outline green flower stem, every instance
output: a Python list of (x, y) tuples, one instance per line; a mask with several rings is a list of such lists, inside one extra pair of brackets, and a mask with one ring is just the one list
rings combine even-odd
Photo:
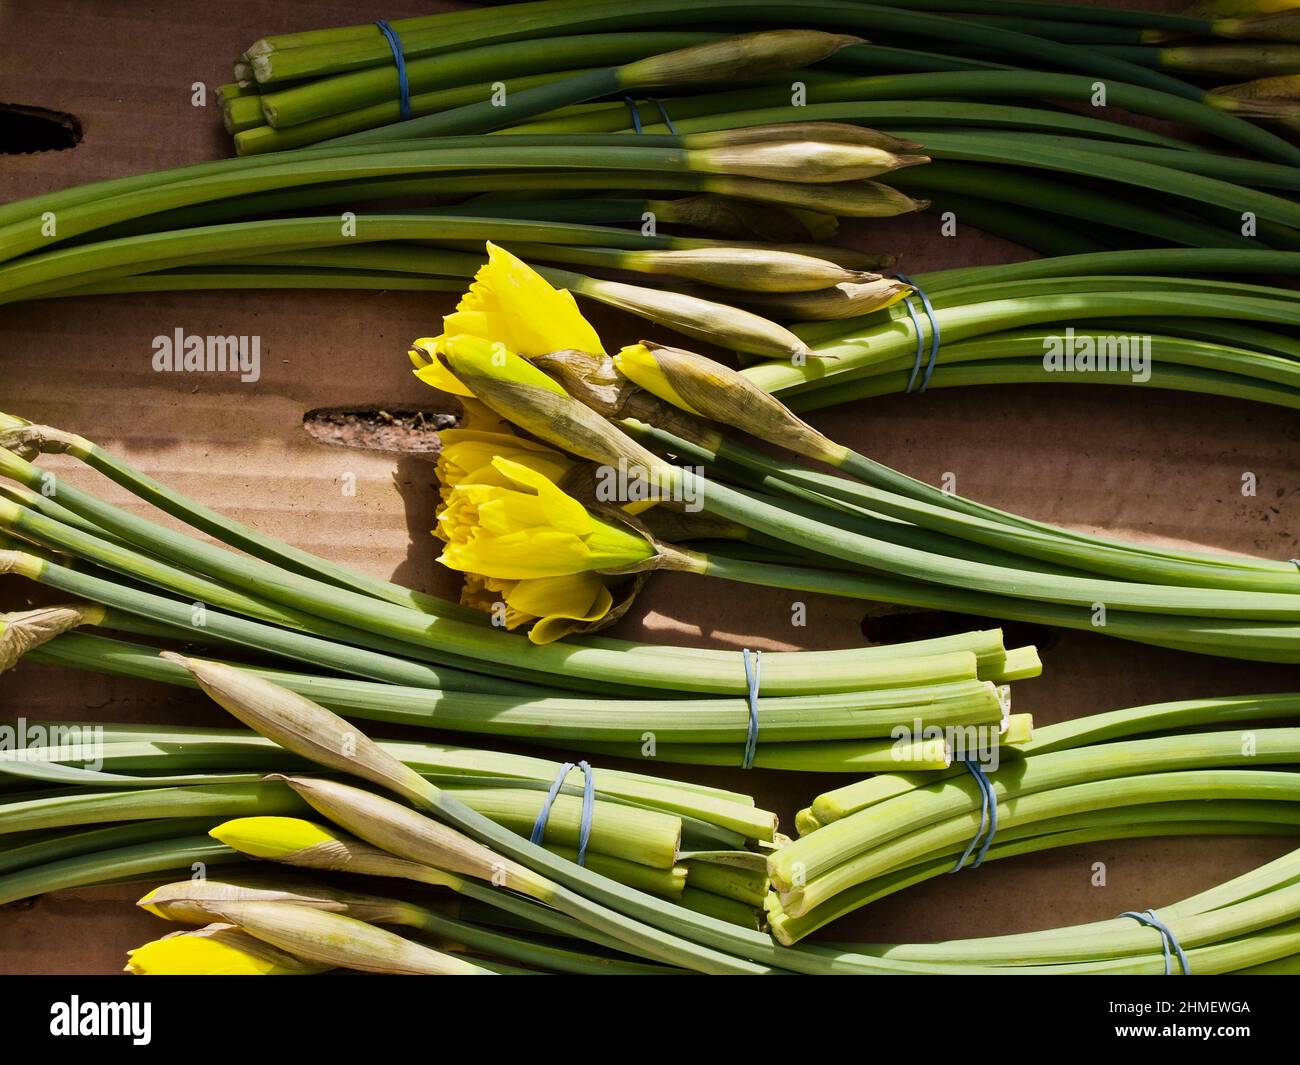
[(680, 903), (685, 908), (699, 914), (754, 931), (758, 931), (760, 927), (759, 912), (753, 905), (707, 891), (689, 886), (684, 890)]
[[(25, 832), (138, 820), (175, 822), (207, 817), (211, 828), (224, 819), (247, 816), (311, 816), (311, 809), (281, 782), (251, 782), (47, 796), (24, 800), (21, 794), (0, 805), (0, 833)], [(592, 870), (664, 897), (679, 897), (686, 880), (685, 867), (673, 868), (680, 822), (666, 815), (634, 810), (598, 800), (588, 855)], [(516, 831), (531, 829), (531, 819), (525, 828), (520, 811), (529, 801), (536, 807), (542, 799), (538, 793), (512, 793), (508, 790), (451, 789), (459, 801)], [(548, 829), (546, 846), (574, 858), (581, 800), (561, 795), (555, 802), (556, 829)]]
[[(1043, 369), (1040, 359), (999, 360), (946, 367), (932, 376), (928, 388), (1041, 383), (1135, 385), (1139, 387), (1214, 395), (1294, 409), (1300, 408), (1300, 395), (1294, 391), (1236, 376), (1207, 370), (1165, 366), (1153, 367), (1149, 381), (1134, 381), (1130, 373), (1101, 371), (1085, 375), (1064, 375)], [(791, 408), (802, 413), (856, 400), (905, 393), (911, 373), (909, 369), (886, 375), (876, 375), (846, 383), (843, 387), (811, 393), (791, 404)]]
[[(527, 87), (516, 84), (517, 77), (595, 67), (604, 68), (718, 39), (721, 34), (692, 32), (588, 34), (548, 38), (544, 51), (531, 41), (506, 41), (408, 61), (406, 75), (412, 97), (434, 90), (479, 83), (505, 82), (511, 95)], [(375, 104), (396, 102), (397, 86), (392, 70), (377, 66), (355, 72), (261, 93), (262, 105), (271, 127), (282, 129)], [(399, 120), (394, 106), (390, 124)], [(485, 101), (490, 95), (490, 90), (478, 98)]]
[[(670, 171), (690, 171), (697, 160), (681, 148), (632, 145), (587, 148), (575, 156), (574, 146), (534, 146), (494, 141), (491, 145), (462, 149), (435, 145), (432, 155), (427, 147), (371, 153), (367, 156), (338, 156), (298, 152), (246, 173), (224, 174), (173, 181), (69, 207), (57, 215), (60, 242), (160, 211), (184, 208), (235, 195), (244, 195), (333, 182), (497, 169), (514, 171), (553, 168), (604, 170), (664, 169)], [(0, 229), (0, 262), (41, 250), (50, 241), (28, 222), (14, 222)], [(572, 235), (573, 243), (604, 244), (627, 236), (619, 231), (600, 230)], [(465, 231), (464, 225), (445, 236), (482, 240), (484, 235)], [(511, 230), (517, 239), (528, 240), (528, 227)], [(336, 236), (343, 237), (340, 219), (329, 219)], [(434, 229), (422, 235), (422, 240), (444, 236)], [(358, 236), (364, 223), (357, 221)]]
[[(317, 623), (308, 614), (301, 615), (301, 632), (209, 609), (206, 604), (213, 600), (179, 601), (144, 591), (130, 585), (102, 579), (83, 571), (24, 556), (19, 572), (31, 579), (72, 596), (170, 626), (174, 631), (205, 637), (328, 670), (348, 673), (372, 680), (434, 690), (509, 694), (519, 697), (545, 697), (556, 689), (496, 681), (465, 670), (414, 661), (390, 652), (405, 653), (401, 641), (377, 639), (362, 630)], [(354, 646), (345, 639), (384, 649), (380, 651)], [(149, 567), (152, 574), (159, 574), (162, 566)]]
[(739, 523), (801, 549), (838, 558), (849, 563), (919, 581), (1094, 609), (1093, 604), (1105, 603), (1108, 608), (1146, 613), (1280, 621), (1300, 620), (1300, 598), (1287, 594), (1166, 586), (1036, 573), (943, 557), (837, 529), (788, 512), (714, 481), (705, 481), (692, 472), (678, 468), (675, 475), (688, 490), (698, 491), (706, 512)]
[(461, 945), (475, 952), (516, 962), (542, 971), (582, 975), (672, 975), (685, 974), (685, 970), (660, 965), (630, 961), (542, 943), (518, 935), (498, 932), (445, 916), (427, 908), (409, 905), (403, 907), (401, 914), (407, 926), (439, 939)]
[[(1124, 808), (1124, 820), (1110, 818), (1094, 823), (1089, 816), (1079, 817), (1079, 823), (1085, 827), (995, 841), (985, 856), (985, 862), (1062, 847), (1123, 839), (1221, 835), (1237, 836), (1246, 835), (1291, 836), (1296, 832), (1293, 824), (1243, 820), (1214, 821), (1202, 820), (1140, 820), (1144, 813), (1158, 808), (1154, 805)], [(791, 945), (845, 915), (906, 888), (949, 873), (954, 864), (950, 855), (930, 859), (899, 871), (876, 878), (847, 890), (803, 916), (791, 917), (780, 910), (778, 903), (768, 911), (772, 935), (782, 944)], [(1250, 802), (1237, 805), (1255, 808), (1269, 804)], [(1201, 807), (1219, 807), (1222, 803), (1200, 803)]]
[[(170, 530), (100, 501), (59, 479), (57, 494), (61, 504), (109, 533), (124, 538), (146, 552), (227, 584), (347, 625), (364, 616), (371, 631), (399, 641), (535, 672), (640, 686), (693, 691), (740, 693), (746, 690), (738, 653), (652, 648), (594, 639), (585, 646), (531, 645), (525, 637), (400, 606), (305, 577), (255, 559), (247, 558)], [(865, 661), (880, 655), (853, 649), (840, 652), (773, 653), (765, 659), (764, 688), (774, 694), (860, 689), (877, 677), (884, 684), (942, 673), (904, 661), (899, 668)], [(35, 491), (50, 482), (43, 471), (8, 452), (0, 451), (0, 471)], [(735, 676), (725, 673), (727, 662), (736, 663)], [(46, 577), (56, 567), (43, 567)]]
[[(754, 29), (772, 25), (822, 28), (865, 36), (897, 34), (949, 42), (1106, 77), (1198, 99), (1203, 94), (1177, 80), (1127, 62), (1064, 44), (958, 19), (912, 10), (895, 10), (885, 6), (824, 1), (811, 4), (762, 6), (727, 0), (703, 10), (682, 0), (652, 0), (634, 5), (602, 4), (573, 4), (562, 1), (535, 8), (526, 30), (512, 24), (461, 26), (418, 30), (402, 40), (409, 57), (448, 51), (475, 40), (483, 43), (526, 35), (533, 38), (610, 29), (649, 29), (660, 25), (687, 26), (696, 23), (715, 24), (722, 20), (738, 32), (751, 23)], [(259, 82), (318, 76), (324, 73), (381, 64), (386, 43), (382, 38), (329, 48), (297, 49), (268, 57), (275, 61), (257, 68)]]
[[(1153, 942), (1149, 931), (1130, 919), (1119, 918), (1043, 933), (951, 941), (914, 947), (908, 945), (881, 949), (881, 955), (901, 959), (992, 965), (1056, 964), (1148, 954)], [(1174, 916), (1162, 909), (1161, 917), (1184, 950), (1208, 945), (1300, 918), (1300, 885), (1293, 885), (1207, 913)]]
[[(99, 757), (105, 768), (115, 771), (240, 770), (275, 771), (301, 769), (301, 760), (254, 733), (232, 730), (102, 724), (89, 725), (105, 744)], [(775, 829), (775, 815), (757, 808), (751, 796), (710, 787), (599, 767), (599, 792), (601, 800), (666, 812), (732, 833), (741, 841), (748, 839), (772, 840)], [(378, 745), (440, 786), (551, 786), (560, 764), (543, 758), (405, 741), (380, 741)], [(42, 747), (41, 760), (60, 761), (75, 758), (75, 747)], [(581, 797), (582, 788), (577, 772), (572, 770), (561, 794)]]
[(821, 569), (773, 564), (729, 557), (716, 551), (709, 554), (707, 575), (747, 583), (946, 611), (1104, 633), (1109, 636), (1175, 649), (1259, 661), (1300, 663), (1300, 626), (1293, 624), (1260, 624), (1209, 617), (1174, 616), (1107, 609), (1104, 627), (1097, 624), (1093, 609), (1004, 595), (996, 595), (874, 574), (842, 573)]
[(16, 843), (0, 843), (0, 876), (70, 858), (110, 851), (122, 847), (205, 833), (213, 825), (209, 818), (196, 817), (129, 823), (100, 828), (62, 832), (37, 831), (25, 838), (19, 836)]
[[(1062, 100), (1089, 105), (1096, 93), (1095, 77), (1020, 69), (989, 70), (938, 70), (857, 78), (847, 77), (818, 82), (814, 104), (960, 99), (982, 102), (1004, 99), (1019, 101), (1027, 99)], [(1155, 91), (1122, 76), (1106, 80), (1107, 104), (1130, 112), (1182, 123), (1250, 150), (1263, 158), (1293, 165), (1300, 161), (1300, 151), (1249, 122), (1202, 102), (1208, 94), (1201, 93), (1201, 100), (1188, 99), (1180, 91)], [(755, 87), (687, 99), (680, 114), (676, 102), (671, 112), (675, 127), (692, 133), (727, 124), (726, 112), (767, 110), (767, 120), (801, 121), (805, 108), (791, 108), (782, 120), (779, 109), (790, 108), (789, 92), (774, 88)], [(1013, 138), (1004, 143), (1004, 159), (1017, 159)], [(849, 60), (855, 49), (840, 52), (836, 60)], [(1076, 49), (1076, 57), (1088, 50)], [(562, 128), (553, 123), (548, 128)]]
[[(937, 757), (933, 747), (918, 743), (901, 745), (894, 740), (794, 743), (763, 746), (760, 725), (760, 744), (752, 763), (754, 768), (811, 773), (883, 773), (907, 770), (939, 770), (947, 767), (948, 757)], [(716, 766), (738, 766), (741, 761), (736, 752), (718, 745), (696, 745), (672, 744), (656, 746), (654, 759), (668, 763)], [(587, 752), (621, 758), (644, 758), (643, 744), (586, 744), (582, 745)]]
[[(1293, 718), (1300, 714), (1300, 692), (1271, 695), (1233, 696), (1145, 705), (1092, 715), (1036, 728), (1033, 738), (1018, 747), (1004, 750), (1004, 756), (1026, 758), (1140, 735), (1202, 726), (1269, 721), (1280, 718)], [(811, 807), (812, 814), (823, 826), (876, 803), (966, 772), (961, 768), (938, 774), (882, 774), (817, 796)]]
[[(840, 90), (841, 79), (819, 81), (812, 101), (799, 108), (790, 107), (772, 88), (674, 99), (670, 108), (675, 129), (697, 133), (792, 121), (859, 123), (874, 128), (888, 129), (901, 125), (928, 125), (966, 129), (1041, 130), (1084, 135), (1108, 145), (1115, 141), (1175, 149), (1185, 148), (1185, 141), (1111, 121), (1056, 110), (962, 100), (919, 100), (905, 99), (855, 100)], [(600, 124), (608, 132), (631, 129), (630, 116), (613, 107), (600, 114)], [(656, 115), (647, 114), (643, 129), (653, 133), (668, 131)], [(729, 101), (742, 105), (734, 110), (715, 106)], [(748, 99), (750, 95), (762, 97), (759, 102)], [(512, 129), (496, 135), (515, 134)], [(761, 106), (744, 106), (755, 101)], [(517, 127), (526, 133), (528, 125)]]
[[(1135, 316), (1233, 318), (1290, 326), (1300, 320), (1300, 312), (1275, 298), (1206, 291), (1192, 287), (1185, 295), (1172, 281), (1166, 292), (1109, 290), (1043, 294), (935, 308), (943, 337), (950, 343), (1004, 330), (1035, 326), (1049, 322)], [(891, 307), (871, 327), (844, 333), (840, 339), (816, 344), (818, 354), (835, 357), (835, 362), (816, 361), (800, 367), (784, 363), (765, 363), (741, 371), (757, 385), (771, 392), (797, 394), (839, 376), (850, 379), (859, 369), (916, 351), (916, 337), (911, 323), (895, 316)], [(870, 352), (862, 341), (870, 334)]]
[[(793, 489), (805, 498), (823, 493), (852, 506), (852, 514), (860, 509), (965, 541), (971, 541), (997, 549), (990, 559), (971, 559), (1015, 566), (1023, 565), (1025, 556), (1055, 563), (1059, 568), (1042, 572), (1066, 572), (1077, 576), (1083, 571), (1156, 583), (1268, 591), (1283, 587), (1299, 575), (1291, 564), (1243, 558), (1238, 566), (1224, 557), (1162, 551), (1144, 551), (1139, 546), (1088, 538), (1046, 526), (1041, 530), (957, 510), (949, 496), (940, 505), (801, 469), (724, 438), (715, 452), (696, 452), (737, 462), (745, 470), (763, 475), (764, 484)], [(926, 549), (924, 542), (866, 528), (823, 507), (815, 513), (837, 526), (888, 539), (895, 543)], [(850, 454), (843, 467), (866, 464), (869, 460)]]
[[(989, 778), (1000, 803), (1046, 791), (1123, 778), (1136, 773), (1169, 772), (1241, 765), (1279, 765), (1300, 762), (1300, 728), (1250, 730), (1249, 739), (1241, 732), (1206, 733), (1127, 741), (1036, 755), (1013, 762), (1014, 772), (1008, 775), (991, 774)], [(835, 820), (770, 858), (769, 869), (775, 883), (786, 888), (793, 880), (792, 870), (798, 867), (809, 881), (858, 856), (941, 821), (980, 808), (981, 792), (973, 780), (953, 777)]]
[[(394, 83), (390, 99), (278, 129), (261, 121), (256, 125), (240, 130), (231, 129), (237, 157), (249, 157), (293, 149), (308, 148), (318, 143), (398, 121), (401, 115), (396, 91)], [(489, 81), (411, 94), (410, 104), (412, 116), (432, 114), (491, 97), (496, 82)], [(510, 79), (509, 86), (513, 91), (547, 85), (588, 72), (594, 68), (576, 67), (571, 69), (514, 77)], [(387, 71), (390, 83), (395, 81), (391, 71)], [(258, 100), (259, 119), (264, 121)]]
[[(264, 669), (247, 669), (251, 674), (268, 679), (352, 718), (495, 735), (545, 737), (548, 741), (644, 743), (643, 734), (650, 731), (667, 746), (675, 742), (733, 744), (738, 758), (748, 730), (749, 711), (745, 699), (608, 701), (577, 699), (546, 699), (528, 703), (515, 698), (442, 692)], [(1000, 723), (1003, 714), (995, 686), (987, 682), (967, 681), (876, 691), (802, 697), (764, 697), (761, 707), (763, 742), (800, 742), (887, 736), (899, 725), (910, 727), (918, 720), (933, 726)], [(154, 649), (72, 632), (58, 637), (28, 653), (34, 660), (190, 687), (177, 665), (159, 658)]]
[[(1101, 780), (1019, 796), (1011, 803), (998, 803), (999, 826), (1008, 828), (1047, 820), (1081, 809), (1101, 809), (1170, 801), (1234, 799), (1296, 802), (1300, 797), (1300, 775), (1284, 772), (1229, 770), (1196, 770)], [(875, 877), (908, 866), (920, 857), (942, 849), (958, 855), (981, 824), (978, 811), (931, 824), (842, 862), (781, 898), (784, 909), (793, 917), (806, 913), (841, 891)], [(829, 826), (805, 838), (811, 843), (836, 826)], [(783, 851), (772, 857), (780, 859)]]
[(190, 877), (196, 862), (208, 867), (246, 861), (243, 856), (203, 835), (194, 835), (83, 853), (0, 876), (0, 905), (41, 894), (110, 882), (133, 882), (148, 879)]
[[(1042, 177), (1041, 172), (1009, 171), (999, 166), (943, 159), (909, 173), (890, 175), (889, 183), (910, 195), (926, 197), (940, 203), (945, 196), (978, 189), (980, 193), (1001, 203), (1023, 205), (1052, 215), (1127, 231), (1145, 243), (1163, 241), (1195, 247), (1260, 247), (1260, 243), (1227, 228), (1162, 209), (1158, 201), (1149, 204), (1119, 193), (1081, 185), (1069, 180)], [(975, 219), (966, 219), (973, 226)]]

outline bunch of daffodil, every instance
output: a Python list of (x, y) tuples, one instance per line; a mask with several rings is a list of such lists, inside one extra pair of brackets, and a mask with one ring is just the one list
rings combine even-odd
[[(443, 500), (436, 533), (448, 544), (439, 561), (465, 574), (462, 603), (489, 612), (502, 611), (501, 621), (510, 630), (532, 622), (528, 637), (535, 643), (549, 643), (573, 631), (598, 625), (615, 607), (605, 574), (630, 573), (652, 561), (658, 554), (644, 537), (597, 518), (557, 486), (577, 463), (571, 456), (518, 435), (505, 420), (479, 401), (444, 360), (479, 353), (480, 360), (523, 369), (519, 360), (562, 350), (602, 352), (601, 341), (567, 291), (556, 289), (513, 254), (488, 243), (488, 260), (453, 313), (445, 317), (443, 335), (416, 340), (410, 353), (417, 377), (431, 386), (460, 397), (466, 414), (461, 428), (442, 433), (442, 451), (437, 468)], [(537, 371), (526, 376), (554, 390), (560, 389)]]

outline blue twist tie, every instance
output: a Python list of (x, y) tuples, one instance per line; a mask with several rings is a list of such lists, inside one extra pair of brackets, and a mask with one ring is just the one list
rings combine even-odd
[(1132, 918), (1140, 923), (1157, 931), (1161, 936), (1164, 960), (1164, 975), (1171, 975), (1172, 953), (1177, 955), (1183, 975), (1191, 975), (1191, 971), (1189, 961), (1173, 932), (1160, 920), (1151, 908), (1140, 913), (1132, 911), (1121, 913), (1120, 917)]
[(409, 120), (412, 116), (410, 101), (410, 92), (406, 65), (401, 42), (396, 32), (386, 20), (377, 20), (375, 24), (386, 38), (392, 51), (398, 77), (399, 99), (399, 114), (402, 121)]
[(911, 295), (904, 298), (904, 305), (908, 312), (917, 335), (917, 349), (914, 363), (906, 390), (907, 393), (925, 391), (929, 384), (937, 362), (937, 355), (940, 345), (941, 333), (935, 310), (926, 293), (907, 275), (898, 273), (896, 278), (914, 289), (914, 293), (921, 301), (930, 325), (931, 339), (929, 355), (919, 389), (916, 386), (924, 355), (925, 339), (919, 317), (911, 301)]
[(758, 706), (761, 666), (761, 651), (752, 652), (752, 664), (750, 650), (746, 647), (742, 652), (748, 692), (749, 721), (742, 765), (744, 769), (752, 768), (756, 753), (759, 727)]
[(654, 102), (669, 133), (675, 135), (677, 132), (667, 111), (663, 100), (659, 98), (652, 98), (652, 102)]
[[(583, 771), (584, 781), (577, 864), (584, 865), (594, 817), (594, 772), (587, 761), (579, 761), (576, 766)], [(546, 795), (530, 835), (530, 842), (540, 845), (543, 840), (546, 826), (552, 806), (570, 771), (576, 767), (574, 763), (566, 762), (561, 767)]]
[(960, 871), (978, 844), (979, 848), (974, 860), (969, 867), (973, 869), (981, 865), (997, 831), (998, 818), (997, 811), (997, 802), (993, 787), (987, 776), (977, 762), (971, 759), (964, 759), (962, 763), (974, 778), (980, 790), (982, 799), (980, 827), (954, 866), (949, 872), (954, 873)]
[(626, 95), (624, 100), (628, 107), (632, 118), (634, 132), (639, 135), (643, 133), (642, 123), (637, 104), (631, 95)]
[[(631, 95), (627, 95), (623, 99), (629, 109), (632, 120), (634, 132), (639, 135), (643, 133), (643, 126), (638, 106)], [(661, 98), (647, 98), (649, 102), (655, 103), (661, 118), (669, 133), (675, 135), (677, 132)]]

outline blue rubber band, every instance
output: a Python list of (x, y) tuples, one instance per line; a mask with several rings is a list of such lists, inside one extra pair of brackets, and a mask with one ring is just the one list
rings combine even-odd
[(652, 98), (652, 102), (655, 103), (663, 122), (669, 133), (675, 135), (677, 132), (661, 98)]
[(624, 96), (624, 100), (630, 110), (634, 132), (639, 135), (643, 133), (642, 123), (638, 107), (632, 96)]
[(968, 867), (974, 869), (981, 865), (996, 834), (998, 822), (997, 801), (992, 784), (978, 763), (971, 759), (963, 759), (963, 765), (974, 778), (981, 793), (981, 816), (979, 828), (954, 866), (949, 872), (955, 873), (963, 869), (972, 852), (976, 852), (974, 861)]
[(392, 51), (397, 72), (399, 93), (399, 114), (402, 121), (409, 120), (412, 116), (410, 101), (410, 92), (405, 58), (400, 40), (396, 32), (386, 20), (376, 20), (375, 24), (386, 38)]
[(1165, 976), (1171, 975), (1172, 954), (1177, 956), (1183, 975), (1191, 975), (1190, 963), (1173, 932), (1160, 920), (1151, 908), (1140, 913), (1132, 911), (1121, 913), (1120, 917), (1132, 918), (1140, 923), (1157, 931), (1161, 936), (1164, 960)]
[[(941, 332), (935, 309), (925, 292), (907, 275), (900, 273), (896, 275), (899, 280), (913, 288), (914, 292), (905, 298), (904, 304), (913, 323), (917, 336), (917, 350), (915, 360), (906, 390), (907, 393), (922, 392), (927, 389), (937, 363), (937, 356), (941, 340)], [(931, 339), (929, 355), (919, 388), (916, 387), (924, 353), (924, 337), (919, 318), (911, 301), (912, 294), (920, 299), (930, 325)]]
[(752, 665), (750, 649), (745, 648), (742, 652), (748, 692), (749, 723), (742, 765), (744, 769), (751, 769), (756, 755), (759, 728), (758, 707), (761, 667), (761, 651), (752, 652)]
[(530, 835), (530, 842), (541, 845), (552, 806), (570, 771), (578, 767), (584, 774), (584, 783), (577, 864), (584, 865), (594, 817), (594, 772), (587, 761), (580, 761), (576, 764), (568, 762), (563, 763), (544, 800)]

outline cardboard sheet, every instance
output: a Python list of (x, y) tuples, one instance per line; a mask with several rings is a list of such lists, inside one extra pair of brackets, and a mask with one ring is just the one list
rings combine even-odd
[[(447, 593), (455, 583), (436, 572), (430, 527), (435, 490), (428, 460), (321, 445), (302, 430), (306, 410), (337, 406), (450, 408), (409, 374), (405, 344), (432, 330), (452, 298), (398, 293), (269, 292), (184, 294), (48, 301), (0, 308), (0, 409), (88, 435), (171, 486), (266, 532), (367, 572)], [(1230, 400), (1073, 384), (952, 390), (859, 403), (815, 418), (829, 433), (888, 464), (932, 482), (951, 471), (962, 494), (1034, 517), (1147, 542), (1176, 543), (1283, 558), (1300, 555), (1300, 421), (1293, 413)], [(92, 180), (222, 156), (229, 150), (216, 107), (191, 107), (192, 83), (228, 81), (230, 60), (260, 34), (429, 12), (429, 3), (315, 2), (285, 5), (229, 0), (218, 10), (185, 0), (157, 6), (56, 0), (0, 5), (0, 99), (70, 111), (85, 124), (85, 141), (69, 152), (0, 157), (0, 201)], [(1070, 848), (932, 881), (858, 913), (828, 930), (838, 940), (907, 941), (1027, 930), (1165, 904), (1292, 848), (1295, 839), (1137, 840)], [(1296, 670), (1162, 652), (1086, 634), (1050, 633), (1043, 645), (1045, 676), (1016, 686), (1016, 707), (1042, 723), (1148, 702), (1219, 694), (1295, 690)], [(657, 576), (616, 635), (721, 647), (823, 648), (859, 645), (866, 604)], [(172, 929), (130, 905), (138, 889), (108, 888), (56, 894), (0, 909), (0, 973), (114, 972), (129, 948)], [(205, 699), (156, 686), (61, 671), (28, 663), (0, 678), (0, 723), (17, 717), (227, 724)], [(846, 240), (859, 246), (903, 250), (908, 271), (1024, 258), (1024, 251), (962, 226), (948, 239), (929, 215), (846, 227)], [(153, 338), (180, 329), (190, 334), (259, 335), (263, 372), (256, 384), (201, 374), (161, 374), (152, 369)], [(790, 828), (795, 811), (835, 782), (805, 775), (651, 767), (752, 792)], [(626, 317), (595, 311), (593, 319), (609, 342), (669, 336)], [(122, 492), (77, 469), (71, 479), (137, 510)], [(28, 600), (30, 586), (0, 580), (0, 599), (10, 608)], [(806, 628), (789, 624), (794, 597), (808, 603)], [(1258, 495), (1242, 496), (1242, 475), (1256, 475)], [(1106, 867), (1106, 887), (1092, 886), (1098, 862)], [(74, 464), (50, 458), (50, 469), (73, 472)]]

